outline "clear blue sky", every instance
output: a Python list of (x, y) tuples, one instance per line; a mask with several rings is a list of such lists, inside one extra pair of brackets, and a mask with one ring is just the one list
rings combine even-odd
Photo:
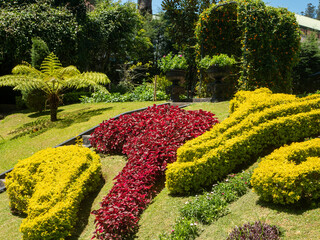
[[(275, 7), (283, 7), (288, 8), (289, 11), (300, 14), (302, 12), (300, 11), (305, 11), (306, 8), (308, 3), (311, 3), (317, 7), (319, 3), (319, 1), (317, 0), (265, 0), (264, 2), (268, 5)], [(161, 11), (161, 4), (162, 0), (152, 0), (153, 13), (155, 13), (159, 12), (159, 8)], [(130, 0), (132, 1), (134, 0)]]

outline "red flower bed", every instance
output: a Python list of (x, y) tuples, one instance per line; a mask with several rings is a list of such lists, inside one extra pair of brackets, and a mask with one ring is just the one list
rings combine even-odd
[(184, 142), (200, 135), (211, 128), (218, 120), (214, 118), (214, 114), (200, 110), (198, 111), (186, 111), (176, 107), (162, 106), (153, 106), (144, 111), (123, 116), (116, 120), (111, 119), (102, 123), (95, 131), (92, 135), (91, 143), (98, 151), (106, 153), (117, 153), (122, 152), (128, 156), (128, 162), (116, 178), (116, 183), (108, 194), (101, 203), (101, 208), (92, 212), (95, 216), (96, 231), (93, 238), (102, 239), (123, 239), (128, 237), (135, 233), (138, 226), (139, 216), (146, 207), (156, 192), (157, 184), (164, 176), (164, 172), (168, 163), (176, 161), (176, 151)]

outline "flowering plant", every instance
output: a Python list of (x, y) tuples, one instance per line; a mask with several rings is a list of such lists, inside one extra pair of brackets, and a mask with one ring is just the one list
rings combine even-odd
[(90, 139), (92, 145), (98, 152), (109, 153), (123, 153), (127, 155), (128, 161), (126, 165), (116, 178), (115, 184), (108, 194), (102, 200), (100, 209), (94, 210), (96, 229), (94, 236), (97, 239), (127, 239), (131, 237), (138, 228), (138, 222), (141, 214), (159, 190), (159, 182), (163, 179), (167, 164), (176, 161), (176, 150), (188, 140), (198, 136), (209, 130), (212, 126), (218, 122), (213, 113), (202, 111), (186, 111), (177, 107), (163, 106), (153, 106), (143, 111), (122, 116), (118, 119), (111, 119), (102, 123), (95, 130)]
[(160, 69), (164, 72), (174, 69), (184, 70), (188, 68), (188, 65), (186, 60), (184, 56), (180, 54), (176, 55), (174, 55), (171, 53), (170, 52), (167, 56), (163, 56), (159, 61), (158, 59), (158, 65)]
[(205, 69), (207, 69), (211, 67), (212, 66), (217, 66), (222, 67), (231, 66), (237, 62), (233, 56), (229, 57), (228, 55), (224, 54), (220, 54), (212, 57), (208, 56), (208, 55), (202, 59), (201, 60), (199, 63), (199, 67)]

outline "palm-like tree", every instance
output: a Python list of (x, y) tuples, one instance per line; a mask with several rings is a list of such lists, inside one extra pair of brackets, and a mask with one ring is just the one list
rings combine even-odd
[(50, 109), (51, 121), (57, 121), (57, 111), (59, 104), (62, 91), (67, 88), (79, 88), (92, 87), (97, 90), (108, 92), (103, 85), (109, 83), (110, 81), (106, 75), (102, 73), (90, 72), (81, 73), (75, 66), (62, 67), (62, 66), (58, 58), (51, 52), (44, 60), (41, 65), (40, 70), (38, 70), (27, 63), (24, 63), (13, 68), (12, 75), (0, 76), (0, 86), (12, 86), (16, 90), (29, 91), (35, 89), (40, 89), (46, 94)]

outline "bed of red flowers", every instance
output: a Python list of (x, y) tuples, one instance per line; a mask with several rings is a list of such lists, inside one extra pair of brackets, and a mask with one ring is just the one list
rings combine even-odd
[(164, 105), (160, 106), (153, 106), (141, 112), (121, 116), (119, 119), (112, 119), (105, 121), (95, 130), (90, 139), (92, 146), (102, 153), (122, 153), (128, 155), (128, 162), (121, 172), (115, 178), (116, 182), (108, 194), (102, 200), (100, 209), (94, 211), (96, 228), (93, 238), (100, 239), (126, 239), (133, 235), (138, 229), (138, 223), (140, 215), (154, 196), (159, 190), (159, 181), (164, 181), (164, 172), (168, 163), (176, 161), (176, 151), (184, 142), (200, 135), (211, 128), (218, 121), (212, 113), (200, 110), (196, 111), (188, 111), (174, 107)]

